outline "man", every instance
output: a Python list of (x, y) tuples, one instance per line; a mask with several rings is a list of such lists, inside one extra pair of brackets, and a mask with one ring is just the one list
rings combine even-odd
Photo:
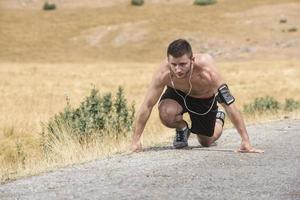
[[(249, 138), (243, 119), (234, 102), (234, 98), (230, 92), (228, 87), (223, 81), (215, 65), (213, 58), (207, 54), (197, 54), (193, 55), (191, 45), (185, 40), (179, 39), (172, 42), (167, 49), (167, 59), (163, 61), (153, 76), (152, 81), (137, 116), (132, 144), (132, 151), (137, 152), (142, 150), (140, 138), (151, 113), (153, 107), (159, 100), (159, 115), (162, 123), (167, 127), (176, 129), (176, 134), (173, 144), (175, 148), (182, 148), (188, 146), (188, 138), (191, 132), (197, 135), (199, 143), (203, 146), (208, 147), (213, 143), (221, 136), (223, 128), (225, 116), (224, 112), (218, 110), (217, 101), (223, 106), (231, 121), (235, 126), (241, 137), (241, 144), (239, 150), (241, 152), (263, 152), (253, 148), (250, 143)], [(191, 120), (191, 128), (188, 127), (188, 123), (183, 118), (183, 113), (189, 113)], [(163, 94), (165, 86), (167, 87)]]

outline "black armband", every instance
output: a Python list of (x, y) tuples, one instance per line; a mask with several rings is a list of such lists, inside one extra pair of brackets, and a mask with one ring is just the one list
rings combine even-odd
[(232, 104), (235, 100), (235, 99), (231, 94), (227, 84), (222, 84), (218, 89), (217, 101), (220, 103), (226, 103), (224, 104), (228, 105)]

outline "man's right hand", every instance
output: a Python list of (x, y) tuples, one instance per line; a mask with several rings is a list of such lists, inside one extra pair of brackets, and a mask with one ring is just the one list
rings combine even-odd
[(142, 150), (142, 146), (140, 141), (134, 142), (136, 141), (133, 141), (131, 147), (131, 151), (137, 153), (137, 152), (141, 152)]

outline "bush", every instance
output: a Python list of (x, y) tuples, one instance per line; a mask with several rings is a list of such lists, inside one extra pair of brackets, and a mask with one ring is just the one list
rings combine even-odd
[(142, 6), (144, 4), (144, 0), (131, 0), (131, 5), (138, 6)]
[(128, 132), (132, 130), (135, 111), (133, 103), (130, 108), (127, 104), (122, 87), (119, 87), (115, 97), (113, 100), (111, 93), (105, 94), (101, 97), (97, 89), (92, 89), (90, 95), (82, 102), (78, 108), (72, 108), (69, 101), (67, 99), (67, 104), (63, 112), (55, 115), (48, 123), (43, 125), (42, 140), (42, 148), (47, 151), (51, 150), (52, 146), (54, 142), (64, 140), (64, 134), (67, 134), (78, 141), (83, 144), (96, 136), (97, 138), (101, 138), (105, 136), (109, 136), (118, 140), (123, 137), (126, 137)]
[(216, 0), (195, 0), (194, 3), (196, 5), (200, 5), (201, 6), (214, 4), (218, 1)]
[(281, 103), (276, 100), (272, 97), (268, 96), (264, 97), (256, 98), (255, 99), (253, 102), (243, 106), (243, 108), (244, 112), (249, 113), (254, 113), (258, 112), (260, 113), (269, 111), (276, 112), (279, 110), (283, 110), (286, 111), (291, 112), (295, 110), (300, 109), (300, 101), (297, 101), (293, 99), (285, 99), (285, 103)]
[(45, 2), (43, 8), (43, 10), (47, 10), (45, 11), (51, 10), (55, 10), (56, 9), (56, 5), (53, 3), (51, 3)]
[(292, 110), (300, 109), (300, 101), (297, 101), (293, 99), (285, 99), (284, 110), (289, 111), (294, 111)]
[(244, 105), (244, 111), (247, 113), (261, 112), (260, 113), (267, 111), (271, 111), (276, 112), (280, 107), (280, 103), (272, 97), (268, 96), (265, 97), (255, 98), (254, 102), (251, 103), (247, 105)]

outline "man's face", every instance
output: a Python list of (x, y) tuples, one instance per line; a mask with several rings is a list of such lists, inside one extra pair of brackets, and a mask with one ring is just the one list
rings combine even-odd
[(186, 54), (180, 57), (176, 58), (170, 55), (168, 57), (168, 62), (172, 72), (174, 73), (177, 78), (181, 79), (186, 78), (189, 73), (191, 69), (192, 64), (194, 60), (194, 58), (189, 58)]

